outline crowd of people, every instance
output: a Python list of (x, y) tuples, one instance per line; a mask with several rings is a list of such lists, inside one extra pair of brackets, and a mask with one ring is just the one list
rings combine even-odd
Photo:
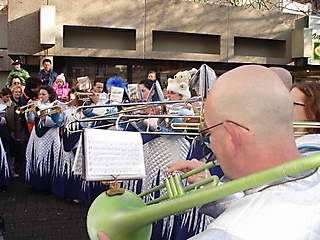
[[(72, 133), (68, 130), (79, 130), (110, 122), (107, 118), (103, 121), (73, 122), (75, 119), (88, 118), (122, 110), (117, 107), (111, 107), (114, 102), (124, 102), (137, 101), (148, 102), (179, 101), (166, 106), (165, 113), (180, 115), (173, 122), (184, 122), (183, 116), (191, 116), (199, 113), (198, 109), (192, 104), (184, 102), (194, 96), (188, 85), (190, 78), (184, 79), (170, 78), (164, 89), (157, 79), (155, 71), (150, 71), (146, 79), (142, 79), (137, 85), (140, 92), (138, 99), (131, 99), (132, 95), (121, 77), (112, 77), (106, 81), (96, 80), (86, 89), (69, 84), (63, 73), (58, 74), (51, 69), (51, 61), (46, 58), (43, 62), (43, 69), (34, 77), (22, 68), (22, 63), (19, 59), (13, 62), (14, 67), (0, 93), (0, 103), (3, 108), (3, 114), (0, 118), (1, 145), (0, 143), (0, 188), (9, 186), (15, 177), (27, 182), (37, 191), (52, 193), (66, 200), (91, 202), (107, 187), (100, 182), (86, 182), (81, 176), (74, 173), (74, 163), (81, 133)], [(219, 165), (221, 182), (226, 182), (236, 179), (295, 160), (306, 154), (312, 154), (320, 149), (319, 128), (307, 127), (293, 128), (293, 121), (320, 122), (320, 84), (316, 82), (301, 82), (292, 84), (292, 77), (286, 69), (274, 67), (270, 68), (256, 65), (246, 65), (231, 70), (219, 77), (210, 90), (204, 106), (206, 128), (200, 131), (200, 135), (207, 139), (206, 150), (217, 157)], [(263, 187), (246, 191), (236, 201), (224, 203), (225, 209), (214, 214), (215, 218), (205, 231), (192, 231), (193, 239), (316, 239), (320, 234), (319, 226), (320, 222), (319, 174), (318, 169)], [(151, 130), (161, 132), (175, 131), (161, 119), (138, 120), (134, 126), (137, 131)], [(176, 160), (169, 165), (168, 172), (178, 171), (187, 172), (204, 164), (203, 155), (187, 160)], [(149, 105), (138, 113), (148, 115), (159, 114), (164, 111), (163, 105)], [(189, 183), (193, 183), (209, 176), (206, 170), (188, 178)], [(99, 239), (109, 239), (105, 232), (98, 232)], [(53, 106), (58, 106), (62, 111), (50, 113)], [(89, 106), (84, 111), (78, 111), (81, 105)], [(304, 136), (296, 137), (297, 131)], [(123, 130), (131, 130), (127, 125)], [(274, 230), (267, 230), (266, 225)], [(71, 122), (70, 129), (66, 127)], [(106, 107), (94, 108), (101, 105)], [(153, 234), (154, 239), (159, 239)]]

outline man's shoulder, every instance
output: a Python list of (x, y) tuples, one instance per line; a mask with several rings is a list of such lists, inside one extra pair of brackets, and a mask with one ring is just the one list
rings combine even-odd
[(57, 74), (58, 73), (53, 70), (51, 68), (49, 71), (50, 76), (51, 75), (52, 75), (56, 76)]
[(45, 72), (42, 68), (37, 74), (37, 75), (41, 75), (45, 73)]

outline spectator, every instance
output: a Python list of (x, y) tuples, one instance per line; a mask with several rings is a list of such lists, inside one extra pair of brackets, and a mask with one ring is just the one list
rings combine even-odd
[[(11, 173), (13, 177), (18, 177), (18, 174), (16, 174), (16, 168), (21, 165), (24, 161), (24, 157), (25, 149), (28, 138), (28, 133), (26, 120), (24, 114), (17, 114), (15, 110), (17, 107), (21, 107), (21, 98), (23, 90), (21, 86), (14, 86), (12, 90), (11, 100), (11, 104), (6, 110), (6, 114), (7, 124), (9, 131), (9, 133), (12, 138), (11, 144), (10, 144), (9, 148), (12, 158)], [(7, 160), (10, 160), (9, 156)]]
[(11, 92), (10, 88), (5, 87), (5, 88), (2, 89), (0, 93), (0, 104), (6, 105), (8, 108), (11, 104), (11, 102), (10, 95), (11, 97)]
[(9, 87), (11, 90), (12, 90), (14, 86), (21, 86), (23, 90), (24, 88), (25, 87), (21, 85), (21, 81), (19, 77), (18, 76), (14, 76), (12, 79), (11, 83)]
[(156, 78), (156, 72), (152, 70), (153, 71), (149, 71), (147, 77), (149, 79), (153, 81), (154, 81), (158, 80)]
[[(320, 122), (320, 84), (317, 82), (302, 82), (293, 84), (290, 93), (292, 97), (294, 106), (294, 121), (301, 121)], [(303, 128), (296, 128), (296, 134), (311, 134), (320, 133), (320, 128), (311, 128), (307, 129)]]
[(6, 82), (6, 86), (10, 86), (13, 78), (15, 76), (19, 77), (22, 85), (25, 86), (27, 80), (30, 76), (28, 72), (22, 68), (22, 64), (23, 64), (21, 60), (15, 60), (12, 64), (14, 68), (9, 74)]
[(53, 85), (53, 88), (55, 92), (57, 95), (57, 99), (62, 102), (68, 102), (69, 100), (69, 94), (70, 90), (68, 82), (66, 82), (65, 77), (63, 73), (61, 73), (61, 74), (57, 76), (56, 80)]
[(44, 85), (48, 85), (52, 87), (53, 87), (53, 83), (55, 82), (57, 77), (57, 73), (51, 69), (51, 65), (52, 63), (50, 59), (44, 59), (42, 62), (43, 68), (42, 70), (38, 72), (37, 77), (41, 78), (43, 82)]

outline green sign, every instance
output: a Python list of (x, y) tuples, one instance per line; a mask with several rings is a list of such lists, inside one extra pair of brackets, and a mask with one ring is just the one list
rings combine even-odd
[(312, 61), (315, 62), (320, 62), (320, 42), (313, 42), (313, 46), (312, 48), (313, 50), (312, 59), (313, 57)]

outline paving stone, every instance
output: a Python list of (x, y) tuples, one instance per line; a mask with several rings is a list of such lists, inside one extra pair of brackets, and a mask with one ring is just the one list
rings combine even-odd
[(86, 217), (89, 206), (86, 202), (78, 204), (58, 198), (58, 197), (52, 194), (46, 194), (37, 192), (31, 189), (29, 185), (15, 178), (13, 182), (5, 191), (0, 192), (0, 216), (3, 216), (5, 221), (5, 230), (4, 239), (9, 240), (89, 240), (86, 229)]

